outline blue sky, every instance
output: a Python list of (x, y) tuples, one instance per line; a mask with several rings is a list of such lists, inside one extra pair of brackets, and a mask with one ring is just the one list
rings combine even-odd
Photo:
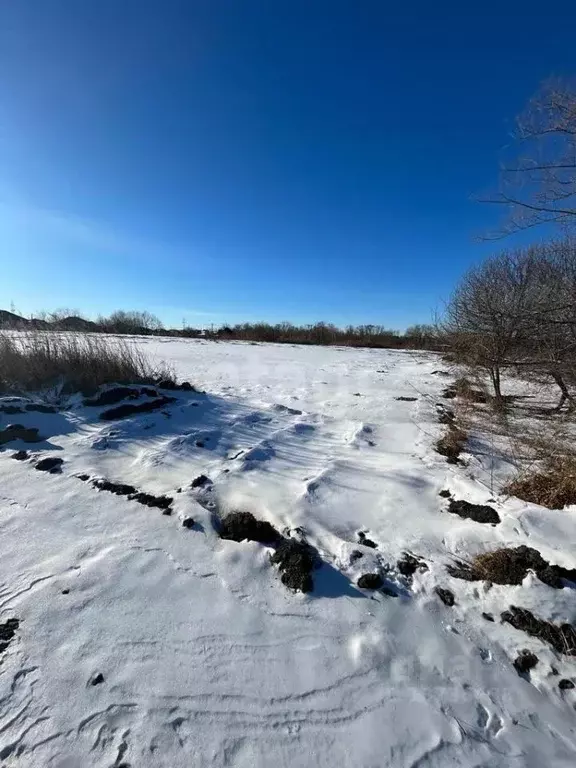
[(513, 2), (455, 3), (314, 0), (20, 0), (0, 4), (0, 307), (14, 306), (23, 313), (63, 306), (80, 308), (90, 315), (118, 308), (150, 309), (168, 324), (205, 324), (255, 319), (381, 323), (398, 328), (429, 319), (464, 268), (499, 245), (475, 243), (474, 236), (493, 226), (496, 212), (469, 199), (496, 182), (499, 151), (509, 138), (513, 119), (544, 77), (575, 73), (575, 5), (561, 0), (548, 15), (541, 6)]

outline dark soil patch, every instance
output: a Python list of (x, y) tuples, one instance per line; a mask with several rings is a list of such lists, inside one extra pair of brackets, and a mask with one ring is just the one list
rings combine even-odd
[(569, 679), (561, 679), (558, 684), (558, 687), (562, 690), (567, 690), (574, 689), (575, 685), (573, 681)]
[(455, 421), (456, 417), (454, 411), (448, 409), (441, 406), (438, 412), (438, 420), (440, 424), (449, 425), (453, 425)]
[(136, 488), (128, 484), (117, 483), (104, 479), (95, 479), (93, 482), (93, 486), (99, 490), (107, 491), (116, 495), (126, 496), (130, 496), (138, 492)]
[(527, 649), (521, 650), (513, 663), (514, 667), (520, 675), (525, 675), (539, 663), (538, 657)]
[(52, 414), (57, 413), (57, 409), (53, 406), (40, 403), (30, 403), (25, 405), (25, 410), (28, 412), (37, 412), (47, 414)]
[(454, 606), (455, 602), (455, 597), (452, 591), (446, 588), (436, 587), (435, 590), (436, 593), (442, 602), (446, 605), (450, 607)]
[(19, 627), (19, 619), (15, 618), (11, 618), (0, 624), (0, 653), (3, 653), (8, 647)]
[(151, 412), (159, 409), (171, 403), (175, 402), (175, 398), (164, 396), (159, 398), (145, 402), (136, 404), (127, 403), (105, 411), (100, 414), (100, 420), (113, 420), (126, 418), (143, 413)]
[(0, 431), (0, 446), (14, 440), (21, 440), (27, 443), (35, 443), (43, 441), (44, 438), (38, 435), (39, 430), (36, 428), (28, 428), (18, 424), (10, 424)]
[(271, 562), (279, 565), (279, 569), (282, 575), (281, 580), (284, 585), (291, 589), (305, 593), (312, 591), (313, 585), (312, 572), (317, 562), (317, 553), (312, 547), (304, 542), (300, 542), (293, 539), (283, 539), (277, 546)]
[(134, 399), (140, 396), (140, 395), (143, 390), (131, 387), (119, 386), (103, 391), (93, 398), (84, 400), (83, 404), (90, 407), (107, 406), (116, 404), (126, 399)]
[(443, 498), (451, 498), (451, 494), (452, 495), (450, 491), (446, 489), (442, 490), (441, 490), (438, 495)]
[(516, 548), (504, 548), (478, 555), (473, 559), (472, 564), (448, 566), (448, 570), (451, 575), (465, 580), (472, 581), (484, 580), (499, 584), (512, 585), (520, 585), (529, 571), (534, 571), (539, 579), (549, 586), (559, 589), (564, 588), (564, 580), (576, 582), (576, 569), (567, 569), (548, 563), (535, 549), (522, 545)]
[(134, 500), (143, 505), (152, 508), (158, 508), (164, 511), (164, 513), (171, 514), (171, 505), (173, 501), (172, 497), (162, 496), (156, 496), (141, 491), (129, 496), (129, 500)]
[(20, 407), (12, 405), (0, 405), (0, 413), (8, 415), (22, 414), (24, 411)]
[(149, 387), (145, 387), (140, 390), (141, 394), (148, 397), (155, 398), (159, 397), (159, 393), (154, 389)]
[(90, 481), (90, 475), (86, 474), (87, 473), (84, 473), (77, 475), (77, 477), (80, 481), (87, 482), (89, 479)]
[(482, 617), (486, 620), (490, 622), (494, 622), (495, 620), (491, 613), (482, 612)]
[(207, 485), (212, 485), (212, 482), (208, 476), (202, 474), (194, 479), (191, 484), (192, 489), (205, 487)]
[(173, 391), (179, 388), (175, 381), (169, 379), (165, 379), (158, 382), (157, 386), (161, 389), (169, 390)]
[(269, 522), (257, 520), (250, 512), (232, 512), (220, 521), (220, 527), (219, 534), (221, 538), (239, 542), (248, 540), (275, 547), (275, 551), (271, 558), (271, 562), (278, 565), (281, 573), (281, 580), (284, 585), (291, 589), (303, 592), (310, 592), (313, 588), (312, 572), (318, 563), (318, 555), (315, 549), (305, 542), (294, 539), (287, 539), (280, 535)]
[(269, 522), (257, 520), (250, 512), (231, 512), (221, 521), (219, 534), (222, 539), (232, 540), (239, 542), (246, 540), (258, 542), (264, 544), (273, 545), (279, 543), (282, 538), (278, 532)]
[(381, 575), (376, 573), (369, 573), (367, 574), (361, 575), (357, 582), (357, 586), (363, 589), (367, 589), (374, 590), (380, 589), (383, 585), (384, 581)]
[(194, 518), (190, 517), (184, 517), (182, 521), (182, 527), (189, 529), (193, 528), (195, 524), (195, 522)]
[(43, 471), (51, 473), (57, 473), (61, 472), (61, 468), (63, 463), (63, 459), (56, 457), (47, 457), (37, 462), (35, 466), (35, 470)]
[(11, 457), (12, 458), (19, 461), (24, 461), (28, 459), (29, 457), (29, 453), (25, 450), (21, 450), (12, 454)]
[(151, 508), (158, 508), (162, 510), (164, 514), (170, 515), (172, 512), (171, 505), (173, 502), (173, 498), (165, 496), (158, 496), (140, 491), (131, 485), (122, 483), (117, 483), (104, 479), (96, 479), (92, 481), (93, 486), (99, 490), (107, 491), (116, 495), (125, 496), (129, 499)]
[(454, 387), (446, 387), (442, 393), (442, 397), (446, 399), (453, 399), (457, 397), (457, 393)]
[(350, 555), (350, 562), (353, 563), (365, 556), (364, 555), (360, 550), (353, 550)]
[(195, 389), (193, 385), (189, 382), (185, 381), (180, 384), (180, 390), (185, 391), (195, 391)]
[(367, 547), (371, 548), (376, 549), (378, 545), (372, 540), (366, 537), (366, 534), (362, 532), (358, 532), (358, 537), (359, 543)]
[(396, 401), (413, 402), (417, 401), (418, 399), (417, 397), (407, 396), (399, 396), (394, 398)]
[(508, 611), (501, 613), (501, 620), (512, 625), (513, 627), (541, 640), (551, 645), (557, 652), (572, 656), (576, 655), (576, 628), (572, 625), (567, 623), (559, 625), (540, 619), (526, 609), (514, 606), (510, 606)]
[(428, 570), (428, 565), (420, 558), (415, 556), (408, 552), (405, 552), (397, 562), (397, 570), (403, 575), (410, 578), (417, 570), (421, 572)]
[(102, 673), (97, 673), (91, 678), (90, 683), (92, 686), (96, 686), (104, 683), (105, 681), (104, 677)]
[(490, 506), (484, 505), (473, 504), (464, 500), (450, 500), (448, 508), (449, 512), (465, 519), (470, 519), (478, 523), (497, 524), (501, 522), (500, 518), (496, 510)]

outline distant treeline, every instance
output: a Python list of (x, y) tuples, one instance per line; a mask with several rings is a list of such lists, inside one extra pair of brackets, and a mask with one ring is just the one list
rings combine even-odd
[(31, 329), (135, 335), (149, 335), (226, 340), (317, 345), (337, 345), (358, 347), (432, 349), (442, 348), (442, 344), (435, 327), (430, 325), (413, 325), (403, 333), (377, 325), (362, 325), (343, 328), (322, 322), (299, 326), (286, 322), (275, 324), (260, 322), (200, 329), (183, 325), (182, 329), (166, 329), (156, 316), (148, 312), (118, 310), (107, 316), (99, 316), (95, 321), (86, 319), (78, 310), (65, 309), (26, 318), (13, 312), (0, 310), (0, 328), (22, 330)]
[(280, 324), (258, 323), (245, 323), (232, 326), (225, 326), (205, 334), (209, 338), (253, 341), (260, 342), (287, 343), (317, 345), (337, 345), (359, 347), (394, 348), (422, 348), (433, 349), (438, 347), (439, 340), (433, 325), (416, 325), (409, 328), (404, 334), (378, 325), (369, 325), (349, 326), (343, 329), (331, 324), (320, 322), (310, 325), (299, 326), (285, 322)]

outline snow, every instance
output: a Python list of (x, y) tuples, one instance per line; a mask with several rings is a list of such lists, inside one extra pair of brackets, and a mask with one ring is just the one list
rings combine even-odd
[[(443, 365), (434, 354), (143, 338), (134, 340), (154, 359), (164, 359), (205, 394), (179, 392), (169, 408), (122, 421), (100, 422), (98, 408), (84, 408), (75, 398), (58, 414), (26, 413), (1, 419), (38, 427), (47, 440), (37, 445), (9, 444), (0, 454), (0, 622), (16, 616), (21, 625), (0, 663), (0, 759), (4, 765), (68, 768), (232, 766), (239, 768), (384, 768), (511, 766), (574, 766), (576, 759), (575, 691), (560, 691), (551, 664), (565, 677), (576, 677), (576, 663), (497, 619), (510, 604), (524, 606), (546, 619), (575, 621), (574, 590), (553, 590), (530, 575), (518, 587), (457, 581), (446, 573), (446, 564), (504, 544), (536, 546), (546, 559), (573, 568), (576, 510), (552, 511), (492, 494), (475, 456), (467, 467), (449, 465), (432, 448), (440, 434), (436, 406), (447, 380), (432, 373)], [(323, 557), (312, 594), (291, 593), (281, 582), (266, 546), (219, 540), (204, 492), (188, 486), (201, 473), (212, 478), (218, 510), (248, 510), (282, 530), (299, 526)], [(172, 517), (79, 481), (80, 473), (131, 484), (146, 492), (174, 496)], [(446, 488), (467, 501), (485, 503), (491, 498), (503, 521), (495, 528), (449, 515), (439, 490)], [(62, 474), (36, 472), (31, 461), (13, 461), (11, 452), (26, 448), (33, 454), (63, 457)], [(360, 574), (380, 570), (399, 597), (359, 590), (355, 585)], [(407, 580), (394, 564), (406, 549), (425, 559), (430, 569)], [(518, 676), (511, 662), (523, 647), (535, 651), (540, 661), (527, 680)], [(450, 588), (457, 598), (454, 608), (443, 605), (433, 591), (437, 585)], [(377, 550), (359, 545), (359, 531), (377, 543)], [(186, 515), (197, 521), (191, 531), (180, 525)], [(495, 614), (494, 624), (481, 617), (483, 610)], [(417, 397), (413, 403), (394, 400), (398, 396)], [(105, 681), (90, 684), (99, 672)]]

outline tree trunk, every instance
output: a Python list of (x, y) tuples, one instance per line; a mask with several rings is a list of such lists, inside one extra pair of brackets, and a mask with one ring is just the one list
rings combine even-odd
[(555, 372), (549, 372), (552, 378), (559, 388), (561, 392), (561, 398), (555, 410), (560, 411), (566, 401), (568, 400), (569, 408), (572, 408), (574, 404), (573, 399), (562, 377), (559, 373)]
[(497, 406), (501, 406), (503, 402), (503, 399), (501, 391), (501, 385), (500, 370), (498, 366), (490, 368), (490, 376), (492, 384), (494, 391), (494, 399)]

